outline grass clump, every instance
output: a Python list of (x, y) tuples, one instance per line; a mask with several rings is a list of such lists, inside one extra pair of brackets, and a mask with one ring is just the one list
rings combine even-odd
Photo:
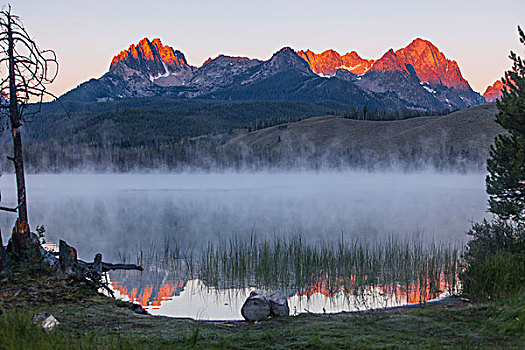
[(502, 334), (511, 335), (520, 335), (523, 337), (525, 334), (525, 294), (519, 294), (504, 299), (502, 304), (505, 304), (505, 307), (498, 309), (499, 313), (495, 319), (500, 323), (500, 329)]
[(482, 300), (503, 298), (515, 295), (519, 295), (525, 293), (525, 226), (521, 223), (515, 223), (499, 220), (474, 224), (468, 234), (474, 237), (468, 244), (464, 257), (466, 268), (460, 276), (463, 286), (463, 293), (470, 298)]
[(59, 330), (46, 331), (31, 322), (31, 313), (18, 310), (16, 311), (6, 311), (0, 318), (0, 349), (4, 350), (17, 349), (81, 349), (98, 348), (98, 342), (94, 333), (86, 336), (78, 337)]
[[(4, 312), (0, 318), (0, 349), (4, 350), (15, 349), (69, 349), (79, 348), (79, 340), (69, 335), (65, 335), (58, 332), (52, 332), (48, 333), (35, 325), (31, 321), (30, 313), (18, 312)], [(95, 345), (91, 342), (87, 342), (86, 345)]]
[[(0, 316), (0, 350), (7, 350), (33, 349), (44, 350), (56, 350), (113, 349), (117, 350), (134, 349), (142, 349), (151, 348), (149, 344), (143, 339), (132, 335), (118, 334), (106, 335), (93, 329), (80, 336), (70, 331), (61, 329), (61, 325), (57, 326), (57, 329), (46, 331), (32, 323), (31, 312), (17, 310), (15, 311), (9, 311)], [(155, 339), (156, 346), (167, 349), (171, 348), (170, 343), (160, 339)]]

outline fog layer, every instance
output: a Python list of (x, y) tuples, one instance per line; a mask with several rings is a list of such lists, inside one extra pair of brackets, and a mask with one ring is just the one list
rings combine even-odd
[[(341, 172), (337, 173), (238, 174), (114, 175), (27, 175), (28, 209), (32, 231), (39, 225), (45, 225), (47, 241), (57, 242), (61, 237), (77, 248), (81, 258), (91, 259), (96, 252), (102, 252), (107, 259), (118, 259), (119, 252), (133, 255), (138, 250), (161, 250), (167, 240), (186, 246), (193, 246), (233, 235), (248, 237), (253, 233), (259, 237), (300, 234), (306, 239), (316, 242), (326, 242), (356, 238), (373, 242), (389, 235), (412, 235), (416, 232), (430, 239), (453, 241), (465, 241), (465, 232), (473, 222), (487, 216), (483, 174), (418, 174)], [(15, 205), (15, 181), (12, 175), (3, 175), (0, 179), (3, 205)], [(3, 212), (0, 219), (4, 243), (17, 217), (13, 214)]]

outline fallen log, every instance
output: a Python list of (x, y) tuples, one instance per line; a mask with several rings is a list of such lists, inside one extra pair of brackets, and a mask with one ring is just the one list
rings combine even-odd
[[(102, 272), (107, 272), (113, 270), (136, 270), (143, 271), (143, 270), (142, 266), (133, 264), (116, 264), (104, 262), (101, 263)], [(81, 264), (87, 268), (93, 268), (94, 265), (95, 267), (95, 262), (85, 262), (81, 260), (76, 261)]]
[(90, 271), (100, 275), (104, 272), (107, 272), (113, 270), (136, 270), (143, 271), (142, 266), (131, 264), (116, 264), (103, 262), (101, 253), (96, 254), (93, 262), (86, 262), (77, 258), (77, 252), (75, 248), (68, 245), (65, 241), (61, 240), (59, 242), (59, 258), (60, 266), (64, 272), (73, 271), (79, 267)]

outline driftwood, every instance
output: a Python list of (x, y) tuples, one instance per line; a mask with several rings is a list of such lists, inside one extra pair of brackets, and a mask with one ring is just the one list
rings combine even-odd
[(96, 254), (93, 262), (86, 262), (77, 258), (77, 252), (75, 248), (68, 245), (65, 241), (61, 240), (59, 242), (59, 259), (60, 267), (64, 272), (68, 273), (76, 271), (79, 268), (92, 272), (101, 276), (103, 272), (107, 272), (113, 270), (135, 270), (144, 271), (141, 266), (133, 264), (115, 264), (103, 262), (101, 253)]
[[(68, 244), (64, 241), (60, 239), (59, 244), (59, 259), (58, 257), (60, 271), (61, 271), (71, 276), (87, 280), (96, 287), (105, 289), (109, 294), (114, 295), (112, 290), (109, 287), (102, 279), (103, 273), (113, 270), (135, 270), (144, 271), (141, 266), (133, 264), (115, 264), (103, 262), (101, 253), (97, 253), (93, 262), (86, 262), (78, 259), (76, 249)], [(52, 254), (49, 255), (56, 259)]]
[[(113, 270), (136, 270), (143, 271), (143, 270), (142, 266), (137, 265), (133, 264), (115, 264), (103, 262), (101, 262), (101, 268), (102, 272), (107, 272)], [(89, 263), (81, 260), (77, 260), (78, 263), (81, 264), (86, 267), (89, 268), (93, 269), (96, 263), (96, 262)]]

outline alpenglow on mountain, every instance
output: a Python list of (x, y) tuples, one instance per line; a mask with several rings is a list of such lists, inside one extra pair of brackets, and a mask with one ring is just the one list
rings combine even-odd
[(179, 98), (202, 98), (232, 101), (278, 101), (282, 100), (315, 102), (334, 101), (351, 108), (399, 109), (404, 108), (427, 110), (451, 110), (478, 105), (487, 102), (481, 95), (473, 91), (462, 75), (457, 63), (447, 58), (437, 47), (427, 40), (415, 39), (406, 47), (395, 51), (391, 49), (378, 59), (363, 59), (354, 51), (342, 55), (331, 49), (318, 55), (310, 50), (296, 52), (288, 47), (279, 50), (267, 61), (221, 55), (213, 59), (209, 59), (200, 67), (189, 66), (183, 52), (162, 44), (160, 39), (145, 39), (114, 56), (108, 72), (98, 79), (91, 79), (64, 95), (64, 99), (101, 102), (116, 99), (155, 96), (167, 96)]
[(497, 100), (501, 99), (504, 90), (508, 90), (510, 88), (502, 81), (500, 80), (496, 80), (493, 85), (489, 85), (486, 89), (483, 95), (487, 102), (494, 102)]

